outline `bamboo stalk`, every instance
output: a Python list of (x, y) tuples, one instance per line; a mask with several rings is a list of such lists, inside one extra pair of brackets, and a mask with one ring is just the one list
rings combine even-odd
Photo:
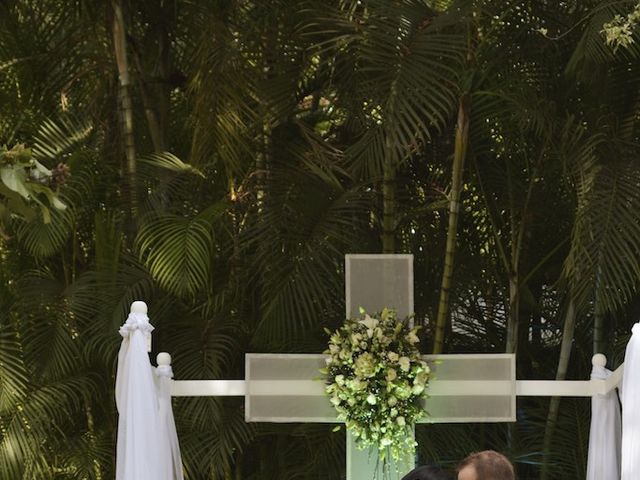
[(136, 152), (133, 128), (133, 110), (131, 96), (130, 92), (131, 82), (128, 63), (126, 33), (121, 1), (119, 0), (114, 0), (112, 4), (113, 8), (113, 35), (115, 56), (118, 70), (120, 86), (119, 94), (120, 100), (122, 125), (127, 174), (127, 181), (129, 193), (130, 209), (131, 219), (135, 219), (137, 214), (138, 204), (136, 185)]
[(396, 249), (395, 241), (396, 221), (396, 169), (391, 157), (387, 157), (384, 164), (383, 187), (383, 224), (382, 241), (383, 253), (395, 253)]
[(460, 98), (455, 139), (454, 155), (452, 173), (452, 184), (449, 196), (449, 218), (445, 256), (436, 324), (433, 354), (442, 353), (444, 342), (444, 337), (449, 315), (450, 293), (452, 282), (456, 249), (456, 243), (461, 192), (462, 193), (464, 165), (468, 145), (469, 125), (469, 98), (467, 93)]
[(520, 300), (518, 280), (518, 276), (517, 272), (512, 272), (509, 277), (509, 313), (507, 329), (507, 337), (505, 353), (515, 353), (517, 349), (519, 329), (519, 318)]
[[(577, 314), (575, 300), (571, 296), (565, 317), (560, 355), (555, 380), (565, 380), (570, 358), (574, 335)], [(543, 448), (544, 456), (547, 457), (550, 450), (559, 411), (560, 397), (552, 397), (551, 399), (547, 418)], [(540, 480), (546, 480), (549, 474), (548, 469), (548, 458), (545, 458), (543, 462)]]

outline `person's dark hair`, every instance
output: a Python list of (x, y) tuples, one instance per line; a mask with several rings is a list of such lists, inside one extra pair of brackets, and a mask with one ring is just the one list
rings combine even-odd
[(458, 468), (458, 472), (469, 465), (473, 466), (477, 475), (477, 480), (515, 480), (514, 468), (510, 462), (504, 455), (492, 450), (486, 450), (469, 455), (461, 462)]
[(403, 477), (402, 480), (451, 480), (452, 477), (444, 470), (438, 466), (434, 465), (424, 465), (416, 468)]

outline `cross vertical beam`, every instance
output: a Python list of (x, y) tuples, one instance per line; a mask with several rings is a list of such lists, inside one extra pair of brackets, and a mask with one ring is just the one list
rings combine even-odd
[[(413, 265), (413, 255), (407, 254), (348, 254), (345, 258), (345, 300), (346, 318), (358, 317), (360, 308), (372, 314), (386, 308), (395, 309), (399, 319), (414, 314)], [(378, 460), (377, 451), (365, 451), (357, 449), (354, 437), (347, 431), (347, 480), (373, 480)], [(413, 469), (415, 464), (413, 460), (401, 465), (391, 464), (392, 474), (397, 471), (398, 479)]]

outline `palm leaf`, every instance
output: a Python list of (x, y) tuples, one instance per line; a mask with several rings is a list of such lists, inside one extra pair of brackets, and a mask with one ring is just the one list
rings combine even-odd
[(75, 214), (72, 209), (67, 208), (63, 211), (57, 210), (50, 210), (51, 221), (45, 223), (45, 219), (40, 217), (32, 221), (18, 221), (16, 227), (16, 235), (18, 240), (32, 256), (43, 258), (49, 257), (59, 252), (62, 248), (66, 246), (67, 241), (72, 232)]
[(144, 224), (139, 231), (136, 241), (137, 248), (143, 261), (153, 276), (163, 288), (178, 295), (193, 295), (208, 283), (208, 279), (213, 243), (213, 238), (210, 225), (202, 219), (198, 217), (190, 219), (173, 215), (167, 215), (159, 217)]
[(580, 180), (577, 217), (572, 236), (571, 252), (565, 264), (565, 274), (575, 286), (578, 295), (584, 304), (589, 304), (593, 299), (597, 312), (614, 311), (629, 302), (636, 291), (640, 274), (640, 227), (633, 214), (640, 205), (639, 185), (640, 174), (634, 164), (622, 162), (618, 164), (586, 171)]

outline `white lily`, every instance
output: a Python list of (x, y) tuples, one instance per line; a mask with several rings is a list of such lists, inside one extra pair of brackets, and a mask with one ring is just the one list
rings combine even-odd
[(360, 320), (359, 323), (362, 324), (367, 327), (367, 329), (372, 331), (372, 335), (373, 333), (373, 328), (374, 330), (377, 326), (379, 322), (377, 319), (373, 318), (367, 314), (366, 313), (364, 319)]

